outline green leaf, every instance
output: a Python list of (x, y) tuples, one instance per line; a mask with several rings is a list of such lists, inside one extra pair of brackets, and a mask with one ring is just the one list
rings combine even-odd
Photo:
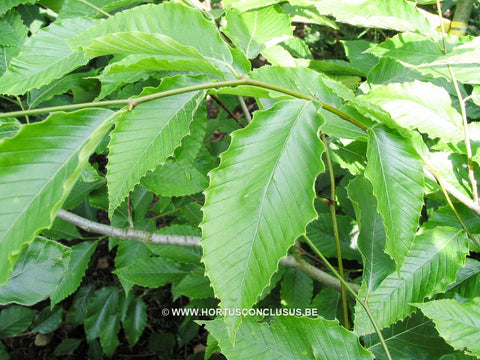
[(80, 31), (88, 28), (94, 23), (90, 20), (80, 18), (76, 18), (52, 24), (31, 37), (26, 41), (22, 50), (17, 57), (12, 60), (6, 72), (0, 78), (0, 93), (12, 95), (20, 95), (31, 89), (38, 88), (51, 82), (51, 81), (59, 78), (78, 67), (87, 63), (88, 59), (79, 51), (73, 52), (65, 41), (72, 37)]
[(2, 15), (6, 13), (9, 10), (21, 4), (32, 4), (40, 0), (3, 0), (0, 4), (0, 15)]
[(11, 27), (15, 30), (16, 36), (19, 40), (14, 46), (0, 46), (0, 75), (2, 75), (7, 69), (10, 62), (13, 57), (17, 56), (21, 49), (21, 47), (27, 38), (27, 30), (19, 13), (14, 10), (12, 10), (3, 16)]
[(467, 303), (461, 303), (455, 300), (446, 299), (433, 301), (421, 304), (419, 303), (415, 304), (416, 307), (420, 308), (425, 315), (432, 319), (440, 335), (445, 339), (448, 344), (452, 345), (455, 349), (460, 350), (467, 351), (468, 354), (480, 357), (480, 344), (478, 341), (478, 336), (480, 329), (480, 298), (478, 297)]
[[(70, 18), (75, 17), (94, 17), (105, 16), (87, 3), (83, 3), (77, 0), (65, 0), (63, 5), (61, 9), (58, 13), (59, 14), (58, 19)], [(92, 4), (97, 7), (107, 12), (112, 12), (118, 9), (128, 6), (130, 7), (138, 4), (139, 3), (148, 3), (154, 0), (89, 0), (88, 3)]]
[(0, 18), (0, 46), (13, 46), (17, 45), (21, 43), (23, 39), (20, 36), (15, 30), (15, 28), (10, 24), (6, 18)]
[[(419, 30), (423, 32), (430, 32), (430, 25), (425, 16), (416, 9), (415, 5), (403, 0), (378, 0), (350, 1), (326, 0), (308, 1), (315, 5), (320, 14), (335, 16), (337, 21), (368, 28), (373, 27), (403, 31), (414, 31)], [(305, 0), (293, 0), (289, 2), (294, 5), (299, 1), (301, 5)]]
[(377, 210), (377, 203), (373, 193), (371, 184), (362, 176), (358, 176), (349, 183), (348, 188), (348, 195), (354, 206), (360, 231), (357, 241), (359, 249), (362, 255), (364, 268), (363, 275), (363, 280), (367, 282), (369, 290), (375, 290), (384, 279), (395, 270), (395, 264), (389, 256), (384, 252), (386, 241), (386, 237), (385, 228), (381, 217)]
[(69, 262), (71, 249), (56, 242), (37, 237), (30, 245), (24, 247), (13, 270), (8, 279), (8, 285), (0, 286), (0, 304), (6, 304), (14, 302), (23, 305), (30, 306), (47, 298), (54, 290), (63, 277)]
[(50, 297), (52, 306), (61, 301), (71, 294), (79, 287), (89, 263), (90, 259), (96, 248), (98, 242), (82, 242), (73, 246), (72, 245), (71, 259), (69, 263), (64, 277)]
[(17, 335), (21, 333), (27, 329), (32, 322), (35, 315), (35, 311), (26, 307), (14, 305), (4, 309), (0, 313), (0, 338), (12, 337)]
[(54, 331), (59, 327), (63, 320), (63, 308), (60, 306), (55, 306), (52, 310), (48, 307), (43, 309), (36, 317), (34, 322), (32, 331), (36, 333), (45, 334), (50, 333)]
[(98, 81), (89, 77), (95, 75), (97, 71), (93, 71), (85, 73), (76, 73), (65, 76), (39, 89), (31, 90), (28, 94), (28, 104), (31, 109), (37, 107), (44, 102), (51, 100), (54, 96), (59, 95), (71, 90), (73, 94), (73, 103), (87, 102), (93, 100), (95, 96), (95, 89)]
[[(214, 66), (215, 60), (204, 57), (193, 46), (183, 46), (168, 36), (161, 34), (152, 34), (136, 31), (130, 32), (118, 32), (95, 38), (88, 46), (83, 48), (84, 51), (87, 56), (99, 56), (113, 54), (117, 54), (134, 55), (134, 59), (138, 61), (144, 61), (146, 56), (150, 60), (149, 65), (149, 71), (168, 70), (206, 72), (223, 78), (223, 73), (218, 68)], [(132, 64), (133, 62), (131, 57), (120, 62), (121, 65), (127, 61)]]
[(472, 299), (476, 297), (480, 297), (480, 289), (477, 285), (480, 281), (480, 261), (475, 260), (468, 257), (464, 268), (461, 269), (457, 272), (456, 281), (454, 284), (450, 285), (448, 289), (450, 292), (454, 292), (459, 295), (466, 299)]
[(297, 269), (289, 268), (284, 273), (281, 284), (281, 293), (280, 291), (282, 305), (288, 308), (299, 309), (303, 309), (307, 307), (311, 300), (313, 295), (313, 281), (311, 277)]
[[(333, 226), (330, 212), (323, 212), (318, 214), (318, 217), (307, 226), (307, 235), (321, 252), (327, 257), (335, 257), (337, 256)], [(353, 219), (346, 216), (337, 215), (337, 219), (340, 241), (340, 245), (343, 258), (351, 260), (361, 260), (361, 256), (354, 242), (355, 232)]]
[(126, 318), (122, 319), (123, 326), (128, 343), (132, 347), (136, 344), (143, 332), (145, 328), (147, 321), (147, 307), (144, 301), (140, 298), (134, 298), (129, 304), (126, 314)]
[(4, 138), (8, 138), (12, 137), (16, 135), (20, 129), (22, 125), (16, 118), (8, 118), (4, 119), (0, 119), (0, 140)]
[(405, 128), (410, 130), (415, 128), (424, 133), (426, 133), (432, 138), (438, 137), (445, 141), (459, 141), (463, 139), (463, 131), (461, 115), (452, 107), (451, 98), (446, 90), (430, 83), (416, 81), (411, 83), (397, 84), (391, 84), (373, 89), (366, 95), (362, 97), (379, 106), (383, 109), (389, 112), (393, 120), (397, 123), (400, 128)]
[(241, 11), (246, 11), (254, 9), (261, 8), (274, 4), (281, 2), (280, 0), (223, 0), (222, 2), (225, 8), (234, 8)]
[[(181, 143), (182, 138), (187, 135), (194, 115), (205, 95), (206, 91), (193, 91), (147, 102), (136, 106), (133, 110), (126, 112), (117, 120), (115, 129), (111, 134), (111, 138), (109, 146), (110, 151), (107, 178), (109, 190), (109, 210), (110, 216), (121, 203), (133, 188), (147, 172), (164, 163), (169, 156), (173, 155), (174, 151)], [(165, 79), (159, 89), (146, 88), (142, 95), (150, 94), (170, 89), (201, 82), (203, 78), (179, 77)]]
[[(193, 47), (204, 57), (221, 67), (227, 78), (234, 78), (232, 71), (242, 74), (250, 70), (250, 65), (243, 54), (233, 50), (222, 40), (214, 23), (205, 19), (199, 11), (181, 4), (168, 2), (157, 5), (149, 5), (139, 6), (116, 14), (112, 17), (90, 28), (70, 41), (71, 46), (76, 47), (85, 46), (95, 39), (112, 33), (138, 31), (153, 34), (161, 34), (171, 38), (181, 45)], [(178, 31), (178, 24), (182, 24), (182, 31)]]
[(114, 272), (119, 278), (127, 280), (138, 285), (147, 287), (154, 288), (164, 285), (169, 282), (179, 279), (186, 275), (189, 271), (172, 261), (158, 257), (151, 257), (147, 258), (140, 258), (135, 261), (126, 267), (116, 269)]
[(154, 171), (148, 173), (140, 182), (151, 191), (158, 195), (167, 196), (179, 196), (193, 194), (200, 192), (208, 186), (208, 180), (205, 174), (195, 166), (195, 160), (205, 137), (207, 122), (207, 115), (205, 106), (202, 106), (195, 114), (192, 122), (190, 125), (190, 134), (184, 137), (180, 147), (175, 150), (174, 159), (168, 158), (164, 165), (157, 166)]
[(69, 240), (81, 238), (81, 236), (77, 229), (74, 225), (63, 220), (58, 218), (55, 218), (50, 228), (48, 229), (42, 230), (41, 234), (46, 237), (51, 239), (60, 240), (62, 239)]
[(83, 324), (85, 317), (87, 313), (87, 305), (90, 298), (94, 292), (94, 288), (93, 284), (90, 284), (79, 288), (74, 295), (73, 303), (68, 312), (66, 319), (68, 323), (75, 325), (79, 325)]
[(86, 164), (89, 156), (109, 130), (114, 116), (110, 110), (87, 109), (69, 113), (55, 113), (45, 121), (24, 126), (15, 137), (0, 142), (0, 193), (4, 194), (0, 201), (0, 284), (5, 283), (12, 266), (22, 244), (31, 241), (40, 229), (49, 227), (53, 220), (55, 214), (68, 194), (79, 175), (81, 168)]
[[(398, 273), (391, 274), (372, 292), (363, 283), (358, 296), (369, 304), (370, 309), (380, 328), (386, 327), (410, 314), (415, 308), (409, 304), (419, 302), (425, 298), (446, 290), (447, 286), (454, 281), (457, 271), (464, 266), (466, 253), (468, 253), (467, 236), (462, 230), (448, 227), (438, 227), (432, 230), (428, 230), (417, 236)], [(361, 335), (371, 333), (374, 329), (363, 308), (357, 303), (355, 307), (355, 331)]]
[(54, 351), (54, 355), (59, 356), (65, 355), (69, 355), (73, 354), (78, 347), (83, 341), (82, 339), (68, 338), (64, 339), (59, 345), (57, 345)]
[[(315, 196), (313, 186), (316, 175), (324, 169), (320, 156), (323, 148), (317, 134), (321, 121), (317, 114), (316, 108), (312, 103), (299, 100), (279, 102), (268, 111), (256, 112), (252, 122), (247, 128), (233, 132), (231, 147), (221, 156), (221, 165), (210, 173), (211, 182), (206, 194), (202, 227), (203, 237), (201, 242), (204, 252), (203, 260), (216, 296), (222, 300), (221, 305), (225, 308), (248, 308), (252, 306), (277, 268), (278, 260), (287, 254), (287, 250), (298, 236), (305, 233), (305, 226), (317, 216), (312, 203)], [(228, 320), (229, 333), (233, 335), (241, 320), (237, 316)], [(224, 239), (231, 239), (227, 244)]]
[(364, 172), (366, 164), (366, 142), (358, 141), (348, 142), (347, 145), (344, 145), (339, 141), (335, 142), (329, 142), (330, 153), (332, 160), (337, 163), (343, 168), (349, 170), (351, 174), (356, 175), (362, 174)]
[(84, 320), (85, 332), (88, 340), (91, 341), (99, 337), (104, 351), (107, 355), (111, 356), (119, 343), (118, 337), (117, 335), (120, 329), (119, 303), (120, 291), (119, 289), (112, 287), (104, 287), (95, 292), (88, 302), (88, 308), (86, 316)]
[(447, 66), (450, 65), (458, 81), (471, 84), (476, 84), (480, 83), (480, 77), (477, 70), (480, 59), (478, 55), (478, 40), (464, 37), (460, 39), (454, 36), (446, 37), (447, 45), (447, 54), (444, 53), (439, 45), (439, 40), (426, 37), (422, 34), (407, 33), (405, 34), (399, 34), (368, 51), (380, 57), (391, 57), (399, 60), (402, 64), (427, 75), (444, 78), (451, 81), (450, 71)]
[(314, 319), (302, 317), (276, 317), (269, 326), (266, 322), (258, 323), (254, 317), (246, 317), (238, 329), (235, 345), (230, 342), (227, 333), (226, 324), (219, 318), (213, 321), (206, 322), (207, 329), (219, 343), (222, 352), (229, 360), (258, 359), (267, 359), (271, 360), (282, 359), (305, 359), (354, 360), (373, 359), (372, 355), (361, 346), (356, 336), (339, 325), (337, 321), (331, 321), (320, 318)]
[(212, 288), (211, 288), (209, 279), (203, 274), (203, 267), (201, 272), (194, 272), (185, 276), (184, 278), (178, 281), (174, 282), (172, 288), (172, 292), (174, 301), (181, 296), (186, 296), (193, 299), (200, 299), (204, 298), (213, 297), (214, 295)]
[[(441, 355), (451, 352), (451, 348), (445, 342), (438, 334), (431, 320), (423, 316), (420, 312), (416, 312), (410, 317), (408, 317), (404, 320), (393, 325), (389, 328), (381, 331), (392, 357), (396, 360), (423, 360), (438, 359)], [(375, 355), (377, 360), (386, 360), (387, 358), (383, 348), (376, 333), (364, 337), (365, 344)]]
[(341, 42), (343, 46), (347, 57), (352, 66), (363, 72), (366, 76), (371, 70), (379, 61), (377, 57), (371, 54), (366, 51), (377, 44), (364, 40), (345, 40)]
[(423, 180), (423, 170), (420, 158), (415, 151), (410, 141), (389, 130), (384, 125), (376, 125), (368, 131), (369, 137), (367, 155), (368, 162), (365, 174), (367, 178), (373, 185), (373, 191), (378, 203), (378, 211), (382, 216), (386, 228), (387, 238), (385, 250), (396, 262), (397, 269), (401, 266), (415, 236), (423, 202), (424, 187)]
[(238, 10), (234, 8), (227, 11), (226, 18), (227, 25), (221, 28), (233, 42), (240, 47), (249, 59), (254, 59), (263, 49), (277, 44), (293, 36), (289, 16), (284, 12), (280, 6), (270, 6), (242, 13)]

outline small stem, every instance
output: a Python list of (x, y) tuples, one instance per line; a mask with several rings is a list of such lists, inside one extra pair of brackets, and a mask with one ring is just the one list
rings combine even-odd
[(329, 268), (345, 287), (359, 303), (363, 307), (367, 314), (379, 338), (388, 360), (393, 360), (386, 343), (384, 339), (380, 329), (367, 303), (362, 300), (358, 295), (355, 290), (351, 287), (349, 283), (344, 280), (327, 259), (308, 237), (309, 236), (304, 235), (304, 238), (313, 251), (320, 257), (325, 264)]
[(479, 247), (480, 247), (480, 241), (476, 238), (471, 233), (468, 229), (458, 213), (452, 201), (446, 188), (437, 171), (431, 167), (426, 163), (425, 163), (428, 169), (433, 175), (436, 181), (440, 186), (443, 193), (447, 201), (447, 202), (454, 213), (460, 224), (470, 239), (471, 240)]
[(366, 132), (367, 126), (349, 115), (315, 98), (303, 94), (293, 90), (288, 89), (275, 85), (245, 78), (241, 79), (207, 83), (174, 89), (131, 99), (113, 100), (97, 102), (83, 103), (66, 105), (46, 108), (34, 109), (23, 111), (0, 113), (0, 118), (14, 117), (47, 113), (58, 111), (67, 111), (95, 107), (102, 107), (122, 105), (133, 107), (145, 102), (188, 92), (209, 89), (247, 85), (263, 88), (279, 92), (296, 98), (319, 103), (324, 109), (335, 114), (341, 118), (357, 126)]
[(90, 7), (91, 7), (101, 13), (107, 16), (108, 17), (112, 17), (112, 15), (100, 8), (86, 0), (76, 0), (80, 2), (81, 2)]
[(252, 117), (251, 116), (248, 108), (243, 97), (238, 95), (237, 98), (241, 106), (244, 116), (247, 121), (247, 123), (250, 123), (252, 121)]
[[(468, 129), (468, 120), (464, 101), (453, 70), (450, 64), (447, 64), (451, 79), (454, 86), (455, 92), (459, 101), (463, 126), (464, 138), (467, 154), (468, 172), (468, 176), (471, 183), (473, 200), (477, 204), (479, 201), (478, 186), (475, 178), (470, 139)], [(438, 16), (440, 17), (443, 45), (443, 51), (445, 55), (447, 51), (446, 35), (442, 17), (440, 0), (437, 0)], [(459, 3), (464, 3), (461, 5), (463, 13), (466, 11), (465, 7), (468, 7), (469, 0), (464, 1), (460, 0)], [(470, 5), (467, 18), (467, 21), (471, 11), (471, 3)], [(466, 14), (462, 14), (462, 19)]]
[(215, 102), (223, 108), (230, 116), (231, 117), (238, 123), (240, 127), (244, 128), (245, 126), (241, 120), (225, 105), (217, 95), (213, 94), (210, 94), (211, 98), (215, 100)]
[(131, 200), (130, 193), (127, 197), (127, 216), (130, 227), (130, 228), (134, 228), (134, 224), (132, 215), (131, 204)]
[[(25, 111), (25, 109), (23, 105), (22, 101), (19, 96), (15, 96), (18, 104), (19, 106), (22, 110), (23, 111)], [(25, 115), (25, 119), (27, 124), (29, 124), (30, 123), (29, 116), (27, 115)]]
[[(330, 178), (331, 194), (330, 196), (332, 201), (329, 203), (329, 207), (331, 216), (334, 234), (337, 256), (338, 265), (339, 269), (339, 273), (343, 280), (345, 280), (344, 270), (343, 263), (338, 225), (336, 215), (336, 196), (335, 177), (333, 169), (333, 165), (331, 159), (329, 150), (328, 145), (325, 134), (322, 133), (321, 138), (325, 148), (325, 151), (329, 173)], [(350, 329), (349, 319), (348, 312), (348, 300), (345, 286), (342, 286), (342, 298), (344, 317), (344, 321), (346, 329)]]

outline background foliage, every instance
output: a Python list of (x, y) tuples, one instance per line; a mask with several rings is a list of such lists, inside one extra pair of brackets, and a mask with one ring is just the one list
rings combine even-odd
[[(72, 358), (120, 358), (131, 355), (164, 359), (462, 359), (480, 357), (478, 342), (480, 311), (480, 219), (478, 188), (480, 95), (478, 4), (474, 4), (466, 34), (451, 34), (456, 23), (450, 21), (465, 1), (368, 0), (359, 2), (332, 0), (259, 1), (9, 0), (0, 3), (0, 307), (0, 358), (25, 359), (40, 356)], [(227, 310), (253, 308), (317, 310), (319, 317), (279, 316), (241, 316)], [(172, 315), (172, 308), (225, 310), (225, 316)]]

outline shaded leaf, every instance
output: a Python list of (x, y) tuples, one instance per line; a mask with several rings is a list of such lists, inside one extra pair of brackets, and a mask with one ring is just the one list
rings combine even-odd
[(84, 322), (86, 336), (89, 341), (99, 338), (103, 349), (106, 354), (111, 356), (119, 343), (117, 334), (120, 329), (120, 318), (118, 312), (120, 292), (119, 289), (112, 287), (104, 287), (95, 292), (88, 302), (87, 309), (87, 313)]
[(39, 230), (50, 226), (55, 214), (70, 191), (79, 175), (81, 168), (86, 164), (89, 156), (110, 129), (114, 116), (111, 111), (99, 109), (87, 109), (69, 113), (55, 113), (43, 122), (23, 126), (15, 137), (0, 142), (0, 193), (5, 194), (0, 200), (0, 283), (5, 283), (21, 245), (32, 240)]
[(280, 292), (282, 304), (283, 305), (288, 308), (303, 309), (307, 307), (311, 300), (313, 295), (313, 281), (311, 277), (297, 269), (289, 268), (284, 273), (281, 284), (281, 292)]
[(369, 137), (367, 155), (368, 162), (365, 174), (367, 178), (373, 185), (373, 191), (378, 203), (378, 211), (382, 216), (386, 228), (387, 238), (385, 250), (396, 262), (397, 269), (401, 266), (415, 236), (423, 202), (424, 187), (423, 180), (423, 170), (420, 158), (415, 151), (410, 141), (390, 131), (384, 125), (376, 125), (368, 131)]
[[(454, 281), (457, 271), (464, 266), (466, 255), (468, 251), (466, 234), (461, 230), (448, 227), (438, 227), (432, 230), (428, 230), (417, 236), (398, 273), (391, 274), (372, 292), (363, 283), (358, 296), (368, 303), (370, 309), (380, 328), (388, 326), (403, 318), (415, 310), (410, 303), (423, 301), (425, 298), (446, 290), (447, 286)], [(375, 331), (363, 308), (358, 303), (355, 307), (355, 331), (359, 334), (367, 334)]]
[(9, 10), (21, 4), (32, 4), (38, 1), (39, 0), (3, 0), (1, 4), (0, 2), (0, 15), (2, 15), (6, 13)]
[(1, 119), (0, 122), (0, 140), (4, 138), (8, 138), (12, 137), (16, 135), (20, 129), (22, 125), (16, 118), (7, 118), (5, 119)]
[(52, 294), (63, 277), (67, 268), (70, 257), (71, 249), (53, 241), (47, 240), (43, 238), (37, 238), (30, 244), (24, 247), (17, 261), (13, 270), (8, 279), (8, 285), (0, 286), (0, 304), (6, 304), (14, 302), (23, 305), (30, 306), (45, 299)]
[(421, 309), (424, 314), (433, 320), (436, 328), (442, 337), (451, 345), (458, 350), (468, 351), (469, 354), (480, 357), (480, 344), (478, 341), (478, 336), (480, 329), (480, 299), (478, 297), (467, 303), (461, 303), (455, 300), (448, 299), (442, 300), (437, 300), (421, 304), (417, 303), (415, 306)]
[(290, 17), (284, 12), (280, 6), (270, 6), (259, 9), (246, 12), (241, 12), (233, 8), (228, 11), (225, 18), (227, 23), (222, 29), (233, 42), (240, 47), (249, 59), (254, 59), (263, 49), (277, 44), (293, 36), (290, 21)]
[(32, 331), (38, 333), (42, 334), (46, 334), (50, 333), (54, 331), (59, 327), (63, 320), (63, 309), (61, 306), (57, 306), (52, 309), (48, 308), (44, 308), (36, 317), (34, 322)]
[[(205, 90), (201, 91), (194, 91), (154, 100), (140, 104), (130, 111), (126, 112), (117, 120), (115, 130), (111, 133), (109, 147), (110, 151), (107, 177), (109, 192), (109, 213), (113, 216), (113, 211), (126, 197), (133, 188), (148, 171), (165, 162), (168, 157), (173, 155), (174, 151), (181, 143), (182, 138), (187, 135), (194, 115), (205, 95)], [(200, 82), (203, 78), (176, 77), (164, 80), (158, 89), (146, 88), (142, 95), (150, 94)]]
[(65, 22), (53, 23), (48, 27), (41, 30), (26, 41), (19, 55), (12, 60), (6, 72), (0, 78), (0, 93), (12, 95), (20, 95), (31, 89), (38, 88), (51, 82), (51, 81), (59, 78), (78, 67), (87, 63), (88, 59), (79, 51), (72, 51), (65, 41), (72, 37), (80, 31), (88, 28), (94, 23), (90, 20), (79, 18), (63, 21)]
[(70, 295), (79, 287), (89, 263), (91, 255), (93, 254), (97, 246), (97, 242), (82, 242), (71, 247), (71, 259), (68, 265), (65, 275), (55, 290), (50, 297), (52, 306), (56, 304)]
[(432, 138), (440, 137), (443, 141), (459, 141), (463, 139), (463, 131), (461, 115), (452, 107), (450, 96), (445, 89), (429, 83), (416, 81), (411, 83), (397, 84), (391, 84), (373, 89), (366, 95), (362, 98), (382, 107), (385, 110), (389, 112), (393, 119), (401, 128), (405, 128), (410, 130), (416, 128), (420, 131), (427, 134)]
[[(320, 157), (323, 147), (316, 134), (321, 123), (314, 104), (299, 100), (278, 102), (270, 111), (256, 112), (252, 122), (247, 128), (233, 132), (231, 146), (222, 156), (221, 165), (210, 173), (211, 182), (206, 194), (202, 227), (203, 237), (201, 242), (204, 252), (203, 260), (215, 293), (222, 301), (223, 308), (248, 308), (252, 306), (277, 268), (278, 259), (286, 255), (287, 250), (298, 236), (305, 232), (305, 227), (316, 215), (313, 205), (314, 193), (313, 186), (316, 175), (324, 169)], [(229, 333), (233, 335), (241, 320), (237, 316), (228, 320)]]
[(230, 343), (225, 323), (219, 318), (213, 321), (206, 322), (207, 329), (219, 343), (222, 352), (229, 360), (258, 359), (267, 359), (271, 360), (282, 359), (316, 359), (343, 360), (350, 359), (354, 360), (373, 359), (372, 354), (365, 350), (360, 344), (357, 337), (352, 333), (339, 326), (338, 321), (331, 321), (320, 318), (314, 319), (302, 317), (276, 317), (269, 326), (266, 322), (258, 323), (254, 317), (246, 317), (237, 331), (235, 346)]
[(32, 322), (35, 315), (35, 311), (26, 307), (14, 305), (4, 309), (0, 313), (0, 338), (3, 338), (15, 336), (21, 333), (27, 329)]
[(386, 237), (385, 228), (381, 217), (377, 210), (377, 203), (372, 191), (372, 186), (363, 176), (359, 176), (349, 182), (348, 189), (348, 195), (354, 206), (360, 230), (357, 242), (363, 259), (363, 279), (367, 282), (369, 290), (375, 290), (382, 281), (395, 270), (395, 264), (389, 256), (384, 252), (386, 241)]
[[(435, 329), (432, 321), (425, 317), (420, 312), (416, 312), (410, 317), (408, 317), (404, 320), (393, 325), (389, 328), (381, 331), (392, 357), (396, 360), (409, 360), (413, 359), (420, 360), (428, 360), (438, 358), (442, 355), (451, 351), (451, 347), (446, 344)], [(387, 359), (386, 355), (377, 334), (372, 334), (364, 337), (365, 344), (375, 355), (377, 360), (383, 360)]]
[(129, 265), (115, 270), (114, 273), (121, 278), (138, 285), (148, 287), (155, 288), (183, 277), (190, 271), (178, 265), (172, 261), (158, 257), (150, 257), (148, 258), (139, 258)]
[(129, 304), (126, 315), (124, 319), (122, 319), (123, 326), (128, 343), (132, 347), (136, 344), (143, 332), (147, 322), (147, 313), (146, 311), (147, 307), (144, 301), (140, 298), (134, 298), (132, 302)]
[(157, 166), (152, 172), (148, 172), (141, 182), (144, 185), (151, 191), (158, 195), (167, 196), (179, 196), (198, 193), (205, 189), (208, 185), (208, 180), (205, 174), (195, 166), (195, 160), (200, 149), (203, 145), (203, 139), (205, 136), (207, 121), (206, 106), (202, 106), (195, 114), (192, 122), (190, 125), (190, 133), (182, 139), (181, 146), (176, 149), (174, 155), (174, 159), (170, 158), (162, 165)]
[(193, 299), (198, 299), (210, 297), (215, 296), (211, 287), (209, 279), (203, 274), (203, 267), (201, 272), (194, 272), (185, 276), (185, 277), (178, 281), (174, 282), (172, 289), (172, 293), (175, 301), (177, 299), (181, 296), (186, 296)]

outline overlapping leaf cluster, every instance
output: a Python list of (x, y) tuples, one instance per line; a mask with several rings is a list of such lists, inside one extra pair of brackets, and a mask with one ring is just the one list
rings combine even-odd
[[(108, 356), (115, 352), (121, 325), (131, 347), (137, 342), (146, 325), (146, 304), (133, 291), (139, 287), (156, 288), (172, 282), (173, 297), (187, 296), (199, 306), (216, 297), (221, 309), (249, 309), (263, 302), (291, 308), (318, 308), (319, 318), (278, 317), (264, 323), (232, 313), (205, 323), (212, 340), (207, 354), (218, 349), (230, 359), (324, 358), (353, 359), (389, 358), (385, 346), (398, 358), (409, 353), (424, 359), (446, 355), (462, 357), (464, 352), (480, 357), (476, 336), (480, 314), (478, 286), (479, 262), (475, 259), (480, 225), (475, 176), (480, 165), (478, 117), (479, 68), (478, 37), (441, 37), (436, 16), (404, 0), (330, 1), (222, 1), (223, 8), (211, 10), (172, 2), (92, 1), (93, 6), (66, 0), (61, 4), (40, 3), (49, 10), (50, 24), (39, 29), (25, 27), (23, 7), (36, 1), (7, 1), (0, 6), (0, 93), (26, 102), (29, 109), (66, 105), (44, 118), (33, 113), (18, 113), (0, 120), (0, 304), (14, 303), (30, 306), (50, 297), (53, 311), (43, 315), (49, 325), (62, 320), (52, 306), (74, 293), (72, 324), (83, 324), (90, 343), (99, 342)], [(109, 248), (117, 246), (114, 271), (127, 295), (115, 287), (79, 287), (98, 243), (85, 241), (69, 247), (59, 240), (82, 238), (75, 227), (54, 217), (62, 207), (94, 220), (97, 209), (107, 212), (111, 225), (174, 235), (201, 236), (200, 249), (153, 245), (110, 238)], [(306, 236), (329, 259), (340, 252), (354, 264), (346, 277), (361, 284), (353, 314), (354, 332), (340, 326), (339, 295), (298, 270), (279, 267), (279, 261), (300, 244)], [(292, 23), (316, 24), (338, 30), (338, 23), (389, 30), (394, 35), (379, 43), (357, 39), (344, 39), (345, 60), (314, 60), (306, 43), (294, 34)], [(245, 129), (232, 121), (207, 120), (207, 100), (217, 99), (224, 105), (236, 104), (236, 96), (253, 98), (260, 108)], [(33, 322), (30, 309), (12, 306), (0, 313), (0, 337), (15, 336)], [(325, 151), (332, 160), (338, 197), (325, 200), (332, 185), (328, 181)], [(364, 307), (365, 302), (383, 334), (384, 345)], [(253, 69), (250, 60), (260, 57), (267, 65)], [(332, 219), (326, 203), (336, 203), (336, 219)], [(156, 219), (170, 217), (167, 225), (158, 230)], [(340, 249), (336, 249), (333, 235), (339, 226)], [(38, 314), (36, 332), (47, 330)], [(268, 298), (279, 288), (280, 303)], [(103, 170), (94, 157), (107, 161)]]

